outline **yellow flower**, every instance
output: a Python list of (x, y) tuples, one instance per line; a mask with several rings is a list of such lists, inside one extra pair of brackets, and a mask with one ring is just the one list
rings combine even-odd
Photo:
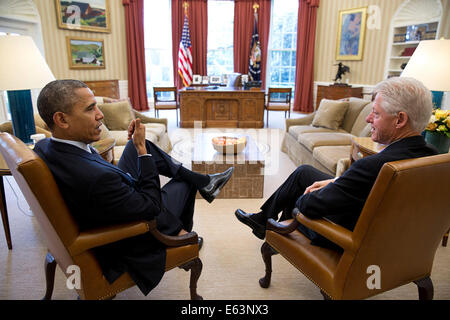
[(449, 113), (447, 110), (445, 110), (437, 109), (435, 112), (435, 118), (438, 120), (443, 120), (448, 117)]
[(426, 130), (431, 131), (435, 131), (437, 127), (437, 123), (436, 125), (433, 121), (432, 123), (429, 123), (426, 128)]

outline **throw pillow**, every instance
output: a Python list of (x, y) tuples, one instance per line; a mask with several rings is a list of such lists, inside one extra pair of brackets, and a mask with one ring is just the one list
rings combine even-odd
[(337, 130), (341, 125), (349, 105), (349, 101), (339, 101), (324, 99), (322, 99), (320, 103), (319, 107), (314, 116), (312, 123), (313, 126), (318, 127), (323, 127), (334, 130)]
[(121, 100), (121, 101), (110, 103), (98, 104), (99, 109), (101, 110), (104, 116), (103, 122), (109, 130), (127, 130), (130, 123), (134, 118), (134, 114), (132, 110), (131, 106), (128, 100)]

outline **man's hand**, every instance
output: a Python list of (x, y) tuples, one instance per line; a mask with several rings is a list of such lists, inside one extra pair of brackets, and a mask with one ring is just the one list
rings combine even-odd
[(128, 140), (132, 139), (133, 143), (136, 148), (138, 155), (142, 155), (147, 154), (147, 152), (145, 144), (145, 125), (141, 124), (141, 119), (137, 118), (137, 119), (131, 121), (131, 122), (128, 128)]
[(311, 192), (316, 191), (335, 181), (335, 178), (331, 179), (319, 181), (314, 182), (313, 184), (306, 188), (304, 194), (310, 193)]

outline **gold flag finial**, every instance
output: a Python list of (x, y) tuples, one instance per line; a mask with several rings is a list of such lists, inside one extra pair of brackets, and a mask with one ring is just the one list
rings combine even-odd
[(187, 12), (189, 5), (186, 0), (183, 4), (183, 5), (185, 12), (185, 13), (187, 17)]
[(256, 2), (253, 6), (254, 12), (256, 13), (259, 8), (259, 6)]

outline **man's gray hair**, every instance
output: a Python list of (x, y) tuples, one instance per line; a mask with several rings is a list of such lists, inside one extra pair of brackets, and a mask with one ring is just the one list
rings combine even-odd
[(433, 107), (432, 100), (431, 91), (423, 85), (423, 83), (413, 78), (405, 77), (392, 77), (377, 84), (374, 90), (374, 92), (382, 96), (381, 103), (381, 107), (387, 112), (394, 115), (401, 111), (405, 112), (408, 116), (411, 128), (418, 132), (422, 132), (425, 128), (429, 121), (431, 116)]
[(65, 80), (55, 80), (47, 84), (41, 91), (37, 100), (37, 105), (38, 111), (41, 117), (50, 129), (53, 129), (54, 125), (53, 116), (56, 112), (70, 113), (78, 98), (75, 92), (76, 89), (83, 88), (89, 88), (83, 81), (67, 79)]

